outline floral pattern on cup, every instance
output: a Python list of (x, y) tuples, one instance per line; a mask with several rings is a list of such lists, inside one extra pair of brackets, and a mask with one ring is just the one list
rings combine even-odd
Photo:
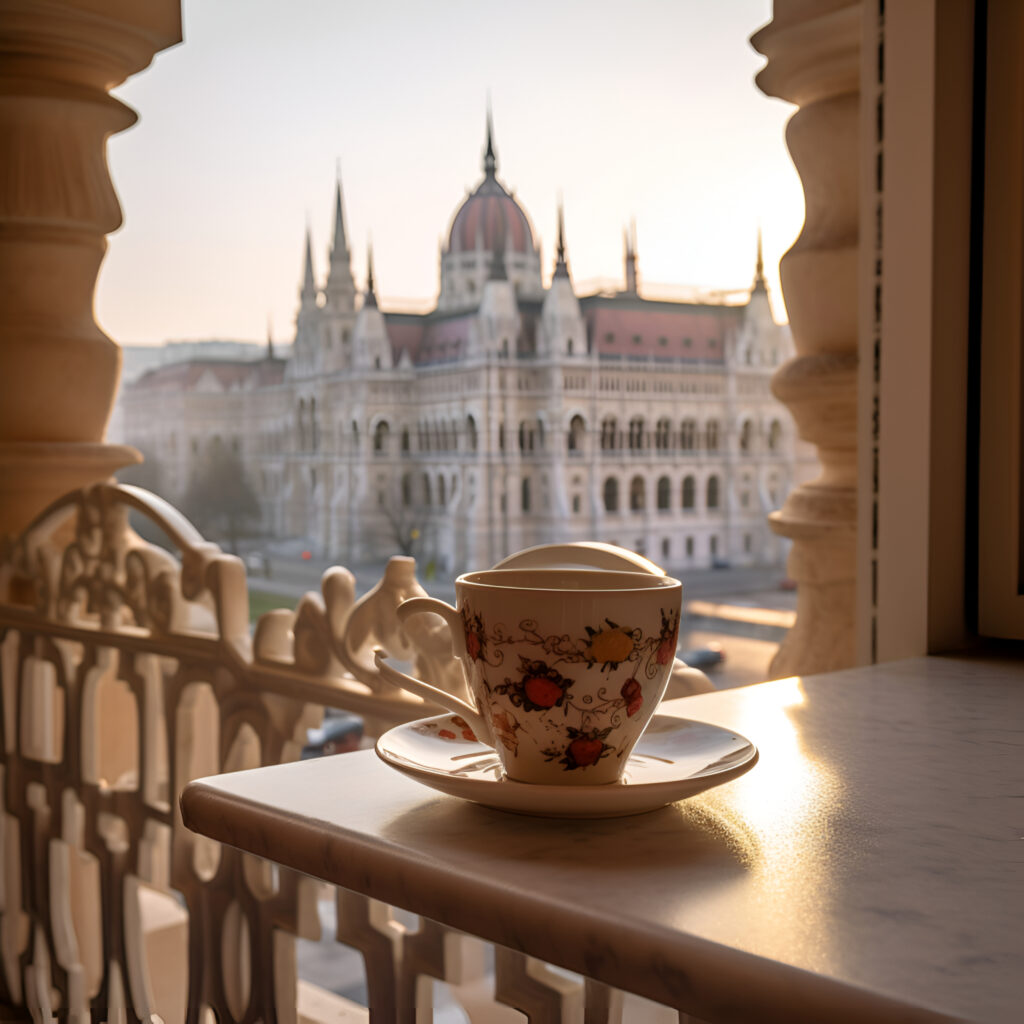
[(517, 680), (507, 679), (505, 683), (494, 687), (493, 692), (507, 694), (513, 706), (522, 708), (527, 712), (544, 711), (563, 706), (569, 687), (573, 685), (573, 680), (563, 676), (555, 669), (540, 660), (532, 661), (522, 658), (522, 673)]
[[(498, 708), (492, 703), (490, 718), (496, 741), (514, 754), (518, 749), (521, 715), (543, 717), (547, 738), (541, 752), (546, 760), (559, 762), (567, 772), (587, 768), (609, 756), (622, 756), (625, 751), (608, 741), (616, 729), (643, 709), (644, 700), (642, 679), (653, 680), (674, 657), (679, 627), (679, 612), (662, 611), (660, 632), (645, 636), (641, 629), (607, 619), (586, 628), (583, 636), (541, 635), (534, 620), (524, 619), (514, 631), (499, 623), (488, 628), (481, 614), (464, 605), (461, 612), (465, 632), (466, 654), (471, 662), (482, 662), (491, 669), (504, 665), (506, 653), (518, 656), (517, 669), (495, 684), (483, 675), (483, 688), (492, 702), (507, 701), (509, 706)], [(574, 686), (584, 674), (596, 670), (611, 683), (624, 665), (630, 673), (616, 691), (604, 684), (596, 690)], [(523, 646), (536, 650), (536, 658), (523, 655)]]
[(612, 730), (610, 726), (602, 730), (594, 729), (584, 731), (570, 727), (566, 731), (568, 742), (563, 750), (549, 749), (543, 752), (548, 760), (557, 760), (565, 766), (565, 771), (589, 767), (595, 764), (602, 758), (614, 751), (615, 747), (605, 742)]
[(462, 716), (452, 715), (440, 721), (427, 721), (414, 725), (415, 730), (424, 735), (436, 736), (442, 739), (451, 741), (462, 740), (475, 743), (479, 742), (473, 731)]

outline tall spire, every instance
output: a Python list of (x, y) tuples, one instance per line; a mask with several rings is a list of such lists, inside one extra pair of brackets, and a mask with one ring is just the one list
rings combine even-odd
[(626, 293), (638, 295), (637, 270), (637, 255), (636, 226), (635, 218), (631, 219), (630, 228), (624, 231), (625, 253), (625, 273)]
[(556, 261), (554, 271), (554, 278), (562, 277), (566, 278), (570, 277), (566, 256), (565, 236), (564, 227), (564, 209), (561, 195), (559, 195), (557, 209), (557, 228)]
[(488, 96), (486, 119), (486, 145), (483, 168), (486, 176), (492, 177), (496, 174), (497, 162), (493, 138), (493, 123), (490, 99)]
[(340, 160), (336, 172), (335, 218), (333, 239), (331, 253), (331, 259), (332, 263), (338, 260), (349, 261), (349, 252), (347, 242), (343, 206), (343, 199)]
[(305, 234), (305, 242), (304, 263), (303, 282), (300, 293), (300, 298), (306, 303), (315, 301), (316, 295), (315, 274), (314, 276), (310, 227), (307, 222)]
[(364, 307), (371, 308), (376, 308), (378, 304), (375, 292), (373, 265), (373, 255), (372, 240), (368, 240), (367, 251), (367, 279), (366, 294), (364, 300)]
[(766, 290), (766, 283), (764, 275), (763, 246), (762, 233), (760, 224), (757, 231), (757, 253), (755, 271), (755, 276), (753, 286), (753, 291)]
[(267, 325), (266, 359), (273, 360), (275, 357), (273, 341), (273, 331), (272, 316), (268, 311)]

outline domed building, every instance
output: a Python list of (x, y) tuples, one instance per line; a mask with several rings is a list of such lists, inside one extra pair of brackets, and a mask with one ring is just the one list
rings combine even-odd
[(497, 177), (497, 165), (491, 121), (488, 117), (483, 179), (456, 210), (447, 235), (447, 246), (442, 251), (438, 309), (442, 311), (475, 307), (479, 304), (485, 283), (492, 271), (496, 254), (504, 263), (505, 273), (517, 297), (539, 301), (543, 296), (540, 250), (535, 241), (528, 215)]
[(194, 360), (154, 368), (125, 389), (122, 400), (125, 437), (165, 468), (165, 496), (179, 502), (210, 445), (229, 445), (242, 461), (259, 498), (267, 534), (293, 538), (349, 564), (405, 551), (453, 571), (492, 565), (511, 552), (540, 543), (592, 539), (624, 545), (676, 571), (725, 564), (781, 564), (784, 551), (766, 523), (793, 484), (814, 472), (788, 413), (770, 393), (770, 374), (793, 353), (789, 330), (772, 321), (759, 247), (752, 288), (745, 305), (648, 300), (639, 289), (635, 232), (627, 237), (623, 289), (579, 296), (573, 283), (561, 210), (551, 280), (544, 286), (539, 245), (528, 214), (499, 179), (493, 129), (488, 116), (482, 180), (454, 211), (440, 255), (440, 287), (436, 309), (426, 314), (388, 312), (378, 304), (370, 256), (368, 280), (360, 293), (353, 278), (340, 179), (337, 185), (328, 272), (318, 284), (308, 231), (292, 349), (286, 361), (271, 351), (259, 361)]

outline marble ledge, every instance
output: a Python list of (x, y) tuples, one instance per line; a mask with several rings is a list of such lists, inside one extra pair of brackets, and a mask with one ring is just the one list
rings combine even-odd
[(686, 698), (664, 704), (664, 712), (734, 728), (759, 744), (761, 762), (747, 776), (699, 796), (638, 817), (600, 821), (554, 821), (511, 815), (441, 796), (390, 770), (367, 751), (201, 780), (188, 786), (181, 803), (187, 825), (228, 843), (709, 1020), (864, 1021), (1019, 1020), (1024, 944), (1018, 924), (1024, 897), (1024, 825), (1019, 809), (1024, 783), (1024, 664), (959, 658), (927, 658)]

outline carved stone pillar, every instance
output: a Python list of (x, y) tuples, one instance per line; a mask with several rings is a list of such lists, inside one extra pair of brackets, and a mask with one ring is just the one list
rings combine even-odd
[(47, 504), (67, 490), (108, 477), (115, 469), (140, 460), (134, 448), (102, 444), (120, 373), (120, 348), (95, 324), (92, 297), (106, 245), (105, 236), (121, 224), (120, 207), (107, 169), (106, 138), (133, 125), (135, 113), (108, 94), (109, 90), (148, 65), (155, 53), (182, 39), (179, 0), (131, 4), (112, 0), (0, 0), (0, 249), (0, 534), (18, 530)]
[(798, 583), (797, 621), (772, 663), (773, 675), (804, 674), (839, 669), (854, 664), (857, 489), (856, 435), (860, 104), (860, 50), (863, 14), (859, 0), (775, 0), (773, 20), (750, 40), (769, 61), (755, 81), (764, 93), (798, 105), (787, 127), (787, 143), (805, 192), (806, 214), (802, 232), (780, 263), (781, 280), (797, 354), (772, 377), (773, 392), (793, 413), (800, 435), (817, 446), (822, 469), (820, 477), (796, 488), (769, 521), (775, 532), (792, 540), (788, 574)]

